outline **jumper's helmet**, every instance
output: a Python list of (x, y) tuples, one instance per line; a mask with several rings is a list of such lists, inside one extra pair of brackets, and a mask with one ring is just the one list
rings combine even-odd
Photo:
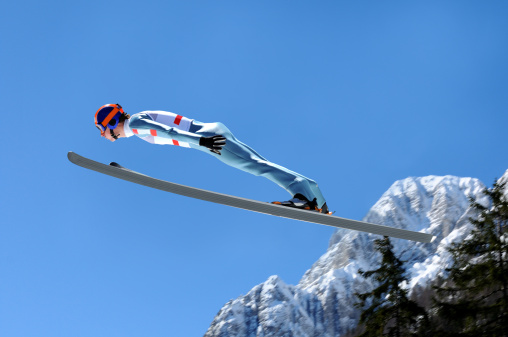
[(115, 129), (120, 121), (120, 116), (125, 113), (122, 107), (118, 104), (107, 104), (99, 108), (95, 115), (95, 123), (96, 127), (100, 130), (102, 135), (106, 130), (108, 126), (110, 130)]

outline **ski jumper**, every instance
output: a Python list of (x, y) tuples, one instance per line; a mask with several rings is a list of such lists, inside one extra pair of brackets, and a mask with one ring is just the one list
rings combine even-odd
[[(326, 202), (316, 182), (306, 177), (267, 160), (251, 148), (237, 139), (226, 126), (221, 123), (202, 123), (170, 112), (160, 111), (145, 111), (133, 115), (125, 121), (124, 128), (126, 138), (135, 135), (152, 144), (171, 145), (193, 148), (212, 155), (226, 164), (233, 167), (257, 176), (262, 176), (272, 181), (287, 191), (293, 196), (299, 193), (303, 195), (311, 201), (315, 199), (319, 208)], [(212, 152), (207, 148), (199, 145), (200, 138), (213, 136), (217, 134), (226, 138), (226, 143), (219, 155)]]

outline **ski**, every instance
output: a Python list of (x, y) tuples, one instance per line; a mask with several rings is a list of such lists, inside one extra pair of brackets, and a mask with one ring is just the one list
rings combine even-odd
[(170, 182), (154, 178), (123, 167), (115, 162), (109, 165), (103, 164), (79, 155), (73, 152), (68, 152), (68, 158), (73, 164), (104, 174), (141, 185), (184, 196), (265, 214), (313, 223), (369, 233), (420, 242), (427, 243), (431, 242), (435, 238), (430, 234), (417, 232), (338, 217), (305, 210), (278, 205), (210, 191)]

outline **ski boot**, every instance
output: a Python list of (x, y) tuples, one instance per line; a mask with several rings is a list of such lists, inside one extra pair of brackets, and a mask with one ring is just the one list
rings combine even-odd
[(327, 215), (331, 215), (335, 212), (330, 212), (326, 203), (327, 202), (325, 202), (322, 207), (320, 210), (319, 208), (319, 212)]
[(308, 200), (306, 197), (299, 193), (298, 193), (290, 200), (281, 202), (275, 201), (271, 203), (274, 204), (301, 209), (319, 212), (325, 214), (332, 214), (328, 209), (326, 202), (320, 210), (317, 206), (316, 198), (312, 201)]

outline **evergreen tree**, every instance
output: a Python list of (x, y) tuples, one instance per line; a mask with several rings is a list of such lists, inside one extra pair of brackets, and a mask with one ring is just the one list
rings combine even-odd
[(436, 288), (435, 311), (441, 321), (445, 321), (447, 325), (439, 335), (468, 336), (501, 336), (508, 337), (508, 234), (507, 230), (508, 220), (508, 199), (505, 190), (505, 183), (495, 182), (493, 188), (484, 190), (485, 195), (490, 199), (492, 205), (486, 206), (472, 200), (472, 207), (478, 211), (478, 219), (470, 219), (474, 227), (471, 233), (463, 242), (453, 244), (449, 249), (453, 258), (453, 264), (447, 271), (449, 276), (445, 284)]
[(356, 307), (365, 308), (360, 317), (360, 324), (364, 325), (364, 333), (359, 336), (363, 337), (376, 336), (413, 336), (417, 335), (417, 331), (420, 321), (426, 318), (425, 311), (414, 302), (408, 298), (408, 291), (404, 286), (408, 281), (403, 261), (396, 257), (393, 251), (393, 247), (388, 236), (374, 241), (376, 250), (380, 252), (382, 256), (381, 264), (379, 268), (375, 270), (367, 271), (359, 270), (359, 274), (366, 278), (371, 278), (376, 282), (377, 286), (373, 291), (367, 293), (355, 294), (360, 300)]

